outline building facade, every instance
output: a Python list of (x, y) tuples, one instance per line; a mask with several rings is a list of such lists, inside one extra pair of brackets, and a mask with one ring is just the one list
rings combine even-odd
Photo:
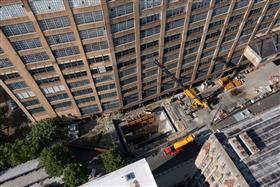
[(1, 79), (0, 84), (32, 121), (58, 116), (69, 115), (80, 117), (84, 117), (105, 112), (117, 111), (130, 108), (157, 98), (178, 89), (174, 82), (161, 71), (150, 59), (156, 58), (188, 86), (219, 75), (223, 72), (249, 62), (243, 56), (244, 48), (253, 40), (256, 35), (265, 36), (280, 29), (280, 0), (140, 0), (23, 0), (0, 0), (0, 71)]

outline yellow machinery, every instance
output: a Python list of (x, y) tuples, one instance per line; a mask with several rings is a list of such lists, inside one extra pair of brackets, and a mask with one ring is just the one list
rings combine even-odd
[(242, 82), (239, 80), (233, 80), (229, 77), (228, 76), (221, 78), (218, 81), (218, 82), (222, 87), (223, 85), (224, 90), (227, 91), (240, 86), (242, 85)]
[(200, 108), (208, 108), (208, 104), (206, 100), (205, 99), (201, 100), (197, 95), (195, 90), (193, 89), (185, 89), (185, 88), (181, 81), (180, 81), (164, 66), (155, 59), (152, 61), (158, 66), (169, 76), (184, 90), (184, 95), (192, 99), (193, 101), (190, 107), (194, 110), (198, 110)]
[(206, 100), (203, 100), (203, 101), (198, 98), (194, 89), (188, 89), (184, 90), (184, 93), (185, 95), (193, 100), (191, 107), (195, 110), (198, 110), (200, 108), (208, 108), (208, 104)]
[(174, 149), (178, 150), (183, 148), (184, 147), (188, 144), (194, 141), (194, 135), (190, 135), (181, 140), (176, 142), (176, 143), (173, 144), (174, 148)]

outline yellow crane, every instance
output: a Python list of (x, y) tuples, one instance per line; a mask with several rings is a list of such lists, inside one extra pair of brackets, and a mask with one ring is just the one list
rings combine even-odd
[(187, 97), (192, 99), (193, 101), (190, 107), (194, 110), (196, 111), (197, 110), (200, 108), (209, 108), (208, 103), (206, 100), (207, 99), (200, 99), (197, 95), (195, 90), (193, 89), (186, 89), (182, 82), (177, 79), (167, 68), (156, 59), (154, 59), (153, 62), (159, 67), (169, 76), (184, 90), (184, 95)]

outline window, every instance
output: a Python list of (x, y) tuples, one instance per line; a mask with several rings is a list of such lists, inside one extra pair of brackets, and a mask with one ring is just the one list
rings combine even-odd
[(165, 43), (179, 39), (180, 39), (181, 34), (179, 34), (181, 33), (177, 34), (165, 37), (164, 41)]
[(48, 67), (44, 67), (35, 69), (30, 69), (29, 72), (33, 75), (44, 73), (54, 71), (54, 70), (53, 66), (46, 66)]
[(159, 70), (156, 69), (143, 73), (143, 76), (141, 77), (145, 78), (157, 75), (157, 71)]
[(125, 94), (135, 90), (137, 90), (137, 86), (132, 87), (127, 89), (123, 89), (122, 94)]
[(140, 25), (142, 26), (146, 24), (154, 22), (158, 20), (160, 20), (160, 14), (159, 13), (157, 14), (152, 15), (145, 17), (141, 18), (140, 21)]
[(159, 41), (157, 40), (155, 41), (154, 41), (144, 44), (141, 45), (141, 50), (143, 50), (151, 48), (155, 46), (158, 46), (159, 45)]
[(58, 49), (53, 51), (55, 57), (57, 58), (67, 56), (75, 55), (80, 53), (78, 47), (74, 46), (75, 47), (71, 47), (62, 49)]
[(74, 88), (84, 86), (90, 84), (89, 80), (83, 80), (79, 81), (68, 83), (69, 88)]
[(215, 7), (212, 13), (212, 16), (214, 16), (222, 14), (227, 12), (229, 8), (229, 5), (227, 6), (216, 8)]
[(59, 28), (66, 27), (70, 25), (69, 20), (66, 16), (62, 16), (64, 17), (57, 17), (49, 19), (41, 20), (39, 22), (40, 27), (42, 31), (54, 29)]
[(88, 97), (86, 98), (76, 99), (76, 103), (78, 104), (87, 103), (95, 101), (95, 97)]
[(56, 82), (60, 81), (60, 78), (58, 77), (51, 77), (49, 78), (45, 78), (35, 81), (40, 85), (41, 84), (45, 84), (49, 83)]
[(208, 28), (211, 29), (218, 26), (223, 24), (224, 22), (224, 20), (220, 20), (215, 22), (210, 23)]
[(114, 33), (125, 30), (131, 28), (135, 27), (134, 26), (134, 21), (135, 20), (132, 19), (128, 20), (114, 24), (111, 26), (112, 33)]
[(94, 28), (80, 31), (79, 34), (82, 40), (83, 39), (93, 38), (95, 37), (104, 36), (105, 33), (105, 29), (102, 27), (97, 27), (99, 28)]
[(185, 45), (187, 46), (185, 47), (192, 45), (196, 43), (199, 43), (201, 41), (201, 37), (191, 40), (186, 41)]
[(261, 12), (262, 8), (256, 8), (258, 9), (251, 10), (249, 14), (249, 16), (252, 16), (253, 15)]
[(6, 25), (2, 27), (3, 31), (7, 37), (12, 36), (24, 34), (35, 32), (35, 30), (31, 22), (24, 22), (26, 23), (22, 23), (10, 25)]
[(122, 62), (118, 62), (117, 67), (120, 68), (124, 67), (125, 66), (131, 65), (136, 63), (136, 59), (131, 59), (133, 60), (130, 60)]
[(102, 100), (108, 98), (112, 98), (117, 96), (117, 93), (115, 92), (111, 92), (113, 93), (108, 93), (99, 95), (99, 98)]
[(38, 108), (29, 109), (28, 111), (32, 114), (40, 113), (45, 111), (46, 110), (42, 107), (38, 107)]
[(100, 0), (69, 0), (69, 3), (71, 8), (75, 8), (89, 6), (93, 6), (98, 5), (100, 4)]
[(148, 97), (153, 95), (156, 94), (157, 89), (155, 88), (150, 88), (145, 90), (144, 89), (143, 95), (144, 97)]
[(112, 102), (102, 103), (102, 107), (104, 110), (108, 110), (119, 107), (119, 102), (118, 101), (114, 101)]
[(148, 59), (149, 61), (149, 59), (153, 59), (153, 58), (158, 56), (158, 51), (156, 51), (154, 52), (146, 55), (142, 55), (141, 57), (141, 61), (144, 61)]
[(129, 96), (124, 97), (124, 101), (123, 99), (124, 103), (123, 101), (124, 105), (126, 105), (132, 103), (138, 100), (138, 93), (134, 93), (136, 94), (133, 94)]
[(91, 105), (93, 106), (81, 107), (80, 110), (83, 115), (92, 113), (96, 113), (99, 112), (98, 106), (96, 105)]
[(141, 0), (140, 3), (140, 9), (142, 10), (150, 8), (156, 7), (161, 5), (162, 0)]
[(193, 47), (191, 48), (185, 49), (185, 53), (183, 54), (187, 55), (191, 54), (197, 51), (198, 49), (198, 47)]
[(74, 34), (71, 32), (67, 33), (57, 35), (47, 36), (46, 38), (48, 42), (49, 45), (59, 44), (60, 43), (64, 43), (72, 41), (76, 40), (75, 39)]
[(40, 104), (39, 100), (38, 99), (34, 99), (32, 100), (21, 102), (25, 107), (26, 107), (34, 105)]
[(248, 0), (239, 0), (239, 2), (236, 2), (234, 9), (242, 8), (243, 7), (247, 5), (248, 4)]
[(203, 12), (205, 13), (202, 13), (194, 15), (191, 16), (189, 22), (191, 23), (199, 21), (205, 19), (207, 15), (207, 12)]
[(184, 25), (184, 19), (179, 19), (181, 20), (177, 20), (167, 23), (165, 28), (166, 30), (167, 31), (175, 28), (180, 27)]
[(122, 5), (115, 7), (111, 8), (110, 11), (110, 17), (112, 18), (128, 14), (133, 12), (133, 3), (130, 3)]
[(131, 48), (129, 49), (115, 53), (116, 58), (119, 58), (125, 56), (129, 54), (135, 53), (135, 48)]
[(39, 38), (37, 38), (33, 39), (25, 40), (13, 42), (11, 43), (15, 50), (18, 51), (28, 49), (40, 47), (42, 46)]
[(20, 77), (20, 76), (17, 72), (13, 73), (8, 72), (10, 73), (1, 74), (1, 76), (0, 76), (2, 80), (16, 79)]
[(177, 7), (179, 8), (171, 9), (167, 10), (166, 15), (167, 18), (179, 15), (183, 13), (184, 13), (184, 11), (185, 7)]
[(163, 62), (165, 63), (171, 61), (172, 61), (178, 58), (179, 54), (180, 53), (176, 53), (174, 54), (173, 54), (166, 56), (163, 57)]
[(47, 0), (49, 1), (41, 0), (29, 0), (29, 3), (31, 8), (34, 13), (44, 13), (58, 11), (65, 10), (63, 2), (63, 0)]
[(152, 62), (154, 61), (148, 61), (148, 63), (142, 64), (142, 69), (144, 70), (149, 68), (157, 66)]
[(95, 82), (98, 83), (102, 82), (107, 81), (113, 80), (113, 76), (111, 75), (105, 75), (107, 76), (102, 76), (94, 78)]
[(90, 88), (86, 89), (77, 91), (73, 91), (72, 94), (72, 95), (76, 97), (77, 96), (79, 96), (87, 94), (93, 93), (93, 90)]
[(102, 41), (100, 42), (89, 44), (87, 44), (83, 46), (85, 52), (96, 51), (106, 49), (108, 48), (108, 43), (106, 41)]
[(133, 77), (120, 81), (121, 86), (123, 86), (137, 81), (137, 77)]
[(195, 33), (196, 34), (200, 33), (201, 32), (202, 32), (204, 27), (202, 26), (200, 27), (199, 27), (188, 30), (187, 34), (188, 36)]
[(67, 102), (57, 103), (59, 104), (54, 104), (52, 105), (54, 109), (60, 109), (67, 108), (72, 105), (72, 102), (70, 101), (65, 101)]
[(231, 16), (229, 22), (230, 23), (234, 21), (240, 20), (243, 16), (245, 14), (237, 14), (239, 15)]
[(38, 53), (22, 56), (21, 57), (22, 61), (26, 64), (36, 62), (47, 60), (49, 59), (49, 58), (46, 52), (40, 52), (42, 53)]
[(42, 88), (43, 92), (46, 94), (54, 93), (62, 91), (66, 90), (64, 89), (66, 88), (62, 85), (57, 85), (59, 86), (55, 86), (44, 88)]
[(13, 65), (9, 59), (7, 58), (3, 59), (0, 59), (0, 68), (10, 67), (14, 66)]
[(12, 4), (10, 5), (0, 6), (0, 20), (3, 20), (13, 18), (25, 16), (26, 12), (25, 14), (25, 8), (24, 10), (23, 4)]
[(88, 59), (88, 63), (91, 64), (96, 63), (109, 61), (110, 59), (111, 58), (107, 55), (105, 56), (95, 57), (91, 57)]
[(209, 51), (203, 51), (201, 55), (201, 58), (207, 57), (208, 56), (213, 55), (214, 51), (215, 50), (211, 50)]
[(96, 89), (98, 92), (101, 91), (107, 90), (115, 88), (115, 84), (110, 84), (108, 85), (104, 85), (96, 87)]
[(180, 44), (166, 48), (164, 48), (164, 54), (167, 53), (174, 51), (178, 49), (180, 49)]
[(162, 92), (163, 91), (168, 90), (174, 87), (174, 82), (172, 81), (168, 81), (170, 82), (163, 83), (161, 87)]
[(135, 40), (135, 36), (133, 32), (132, 34), (130, 34), (116, 38), (113, 39), (114, 46), (118, 46), (123, 44), (131, 42)]
[(221, 31), (219, 29), (217, 32), (211, 33), (206, 35), (206, 40), (211, 39), (209, 38), (214, 38), (220, 35)]
[(63, 70), (64, 69), (76, 67), (81, 66), (83, 66), (83, 61), (81, 60), (78, 61), (68, 62), (67, 63), (59, 64), (59, 67)]
[(64, 93), (55, 95), (51, 96), (48, 96), (46, 97), (49, 102), (57, 101), (58, 100), (62, 100), (68, 98), (68, 94), (67, 93)]
[(204, 1), (200, 1), (194, 2), (192, 4), (192, 8), (191, 9), (193, 10), (191, 11), (204, 8), (208, 7), (210, 0), (202, 0)]
[(103, 20), (103, 16), (102, 11), (96, 11), (94, 12), (89, 12), (85, 13), (75, 14), (74, 17), (77, 24), (83, 24), (92, 22), (96, 22), (101, 21)]
[(131, 68), (123, 70), (124, 71), (119, 71), (119, 77), (121, 78), (125, 76), (130, 75), (134, 73), (136, 73), (136, 67), (131, 67)]
[(100, 67), (95, 67), (92, 69), (91, 70), (92, 74), (98, 74), (112, 71), (112, 66), (106, 66), (108, 67), (104, 66), (98, 66)]
[(27, 86), (24, 81), (20, 81), (22, 82), (18, 82), (9, 84), (6, 85), (12, 90), (24, 88), (28, 87)]
[(143, 30), (140, 32), (140, 37), (142, 38), (157, 34), (160, 32), (160, 26), (157, 26), (155, 27), (149, 29)]
[(34, 92), (31, 91), (27, 91), (27, 92), (16, 93), (16, 95), (19, 99), (23, 99), (31, 97), (34, 97), (35, 96)]
[(65, 79), (69, 79), (67, 80), (76, 78), (80, 77), (87, 76), (87, 75), (86, 71), (81, 71), (83, 72), (78, 72), (66, 74), (64, 75)]

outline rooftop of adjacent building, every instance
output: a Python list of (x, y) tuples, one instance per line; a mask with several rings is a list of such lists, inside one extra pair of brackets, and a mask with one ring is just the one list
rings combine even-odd
[[(280, 121), (280, 104), (274, 107), (254, 115), (249, 116), (249, 117), (238, 122), (227, 126), (221, 129), (220, 132), (215, 134), (216, 136), (212, 135), (205, 143), (196, 161), (196, 166), (197, 164), (202, 171), (204, 167), (204, 162), (207, 163), (204, 159), (208, 156), (213, 156), (212, 150), (215, 148), (224, 157), (221, 159), (216, 159), (216, 163), (220, 163), (225, 162), (228, 170), (230, 167), (231, 173), (235, 172), (236, 166), (250, 186), (280, 186), (280, 146), (278, 142), (280, 135), (279, 125)], [(226, 159), (229, 154), (230, 160)], [(233, 162), (235, 165), (231, 166)], [(222, 172), (220, 172), (221, 176)]]
[(82, 185), (81, 187), (100, 186), (130, 186), (134, 187), (143, 186), (154, 186), (156, 187), (157, 185), (147, 162), (145, 159), (142, 159), (138, 161), (119, 169), (106, 175), (99, 178), (93, 180), (87, 183)]
[[(253, 154), (246, 150), (249, 156), (248, 156), (241, 161), (233, 151), (231, 155), (236, 165), (239, 169), (250, 185), (269, 186), (280, 186), (280, 146), (278, 142), (280, 138), (280, 131), (279, 127), (280, 121), (280, 105), (275, 107), (251, 118), (234, 125), (229, 126), (223, 129), (226, 139), (236, 137), (242, 145), (242, 141), (240, 139), (240, 134), (246, 132), (256, 146), (259, 150), (257, 153)], [(242, 147), (247, 148), (243, 145)]]

